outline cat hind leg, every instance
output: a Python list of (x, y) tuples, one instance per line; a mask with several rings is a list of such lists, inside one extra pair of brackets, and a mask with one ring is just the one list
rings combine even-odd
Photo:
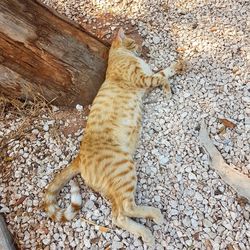
[(119, 227), (128, 231), (129, 232), (142, 238), (143, 241), (150, 246), (154, 246), (155, 241), (154, 238), (154, 237), (149, 229), (142, 225), (134, 221), (127, 216), (122, 214), (120, 214), (115, 218), (113, 218), (113, 223)]
[(139, 206), (134, 203), (134, 202), (125, 202), (124, 205), (124, 214), (127, 216), (132, 217), (143, 218), (147, 218), (152, 219), (155, 223), (160, 225), (163, 224), (164, 220), (164, 218), (160, 210), (157, 208), (149, 206)]

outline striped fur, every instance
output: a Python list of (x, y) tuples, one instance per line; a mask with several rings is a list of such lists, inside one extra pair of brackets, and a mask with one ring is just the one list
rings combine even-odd
[(51, 218), (61, 221), (72, 219), (81, 204), (78, 186), (73, 185), (71, 204), (66, 210), (60, 210), (56, 204), (56, 196), (61, 189), (71, 178), (80, 173), (86, 184), (96, 191), (100, 193), (109, 200), (112, 206), (112, 213), (113, 223), (122, 228), (143, 238), (144, 241), (151, 245), (155, 242), (151, 233), (147, 228), (132, 220), (131, 217), (151, 218), (158, 224), (163, 223), (163, 217), (159, 209), (147, 206), (136, 206), (134, 196), (137, 181), (135, 164), (133, 160), (133, 157), (140, 134), (142, 115), (142, 99), (145, 91), (153, 87), (162, 86), (167, 95), (171, 95), (171, 91), (167, 78), (173, 76), (181, 67), (182, 63), (176, 64), (154, 75), (149, 66), (141, 59), (136, 56), (137, 46), (133, 40), (126, 37), (122, 29), (120, 29), (112, 44), (109, 55), (108, 67), (106, 74), (106, 79), (99, 91), (93, 103), (85, 131), (79, 154), (75, 160), (67, 167), (58, 174), (48, 187), (45, 197), (45, 208)]
[[(67, 221), (73, 219), (80, 208), (82, 203), (79, 186), (78, 186), (76, 182), (72, 180), (71, 179), (76, 175), (79, 173), (79, 156), (73, 160), (71, 164), (58, 174), (48, 187), (45, 194), (45, 200), (44, 205), (47, 212), (50, 218), (57, 221)], [(58, 194), (65, 184), (71, 180), (71, 203), (66, 209), (60, 209), (56, 203), (56, 199)]]

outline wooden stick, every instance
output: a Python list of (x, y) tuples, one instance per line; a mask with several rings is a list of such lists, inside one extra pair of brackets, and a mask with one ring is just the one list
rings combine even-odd
[(248, 199), (249, 203), (250, 201), (250, 177), (241, 173), (237, 170), (233, 168), (225, 162), (221, 154), (213, 144), (210, 138), (209, 137), (205, 123), (204, 124), (204, 120), (201, 125), (201, 127), (199, 137), (200, 142), (203, 147), (206, 151), (210, 157), (211, 162), (211, 166), (227, 184), (233, 188), (239, 195), (244, 197)]

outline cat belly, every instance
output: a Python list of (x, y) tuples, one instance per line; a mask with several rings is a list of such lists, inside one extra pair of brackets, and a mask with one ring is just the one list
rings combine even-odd
[(119, 131), (117, 131), (117, 135), (124, 151), (131, 153), (129, 154), (134, 154), (135, 149), (136, 151), (137, 142), (138, 142), (141, 130), (141, 121), (142, 113), (140, 107), (138, 106), (135, 110), (135, 112), (128, 117), (124, 117), (120, 119), (119, 124)]
[(138, 142), (140, 134), (141, 128), (141, 126), (134, 126), (136, 127), (123, 128), (123, 131), (117, 132), (119, 133), (118, 138), (119, 144), (120, 144), (122, 149), (124, 152), (128, 152), (132, 156), (135, 152)]

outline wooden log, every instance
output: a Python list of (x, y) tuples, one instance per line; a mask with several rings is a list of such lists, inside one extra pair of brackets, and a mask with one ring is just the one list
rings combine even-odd
[(78, 103), (83, 105), (91, 103), (105, 78), (106, 64), (108, 53), (108, 45), (103, 43), (94, 37), (77, 25), (56, 13), (39, 2), (34, 0), (0, 0), (0, 91), (5, 95), (28, 99), (32, 99), (34, 96), (41, 95), (47, 100), (52, 102), (57, 105), (74, 105)]

